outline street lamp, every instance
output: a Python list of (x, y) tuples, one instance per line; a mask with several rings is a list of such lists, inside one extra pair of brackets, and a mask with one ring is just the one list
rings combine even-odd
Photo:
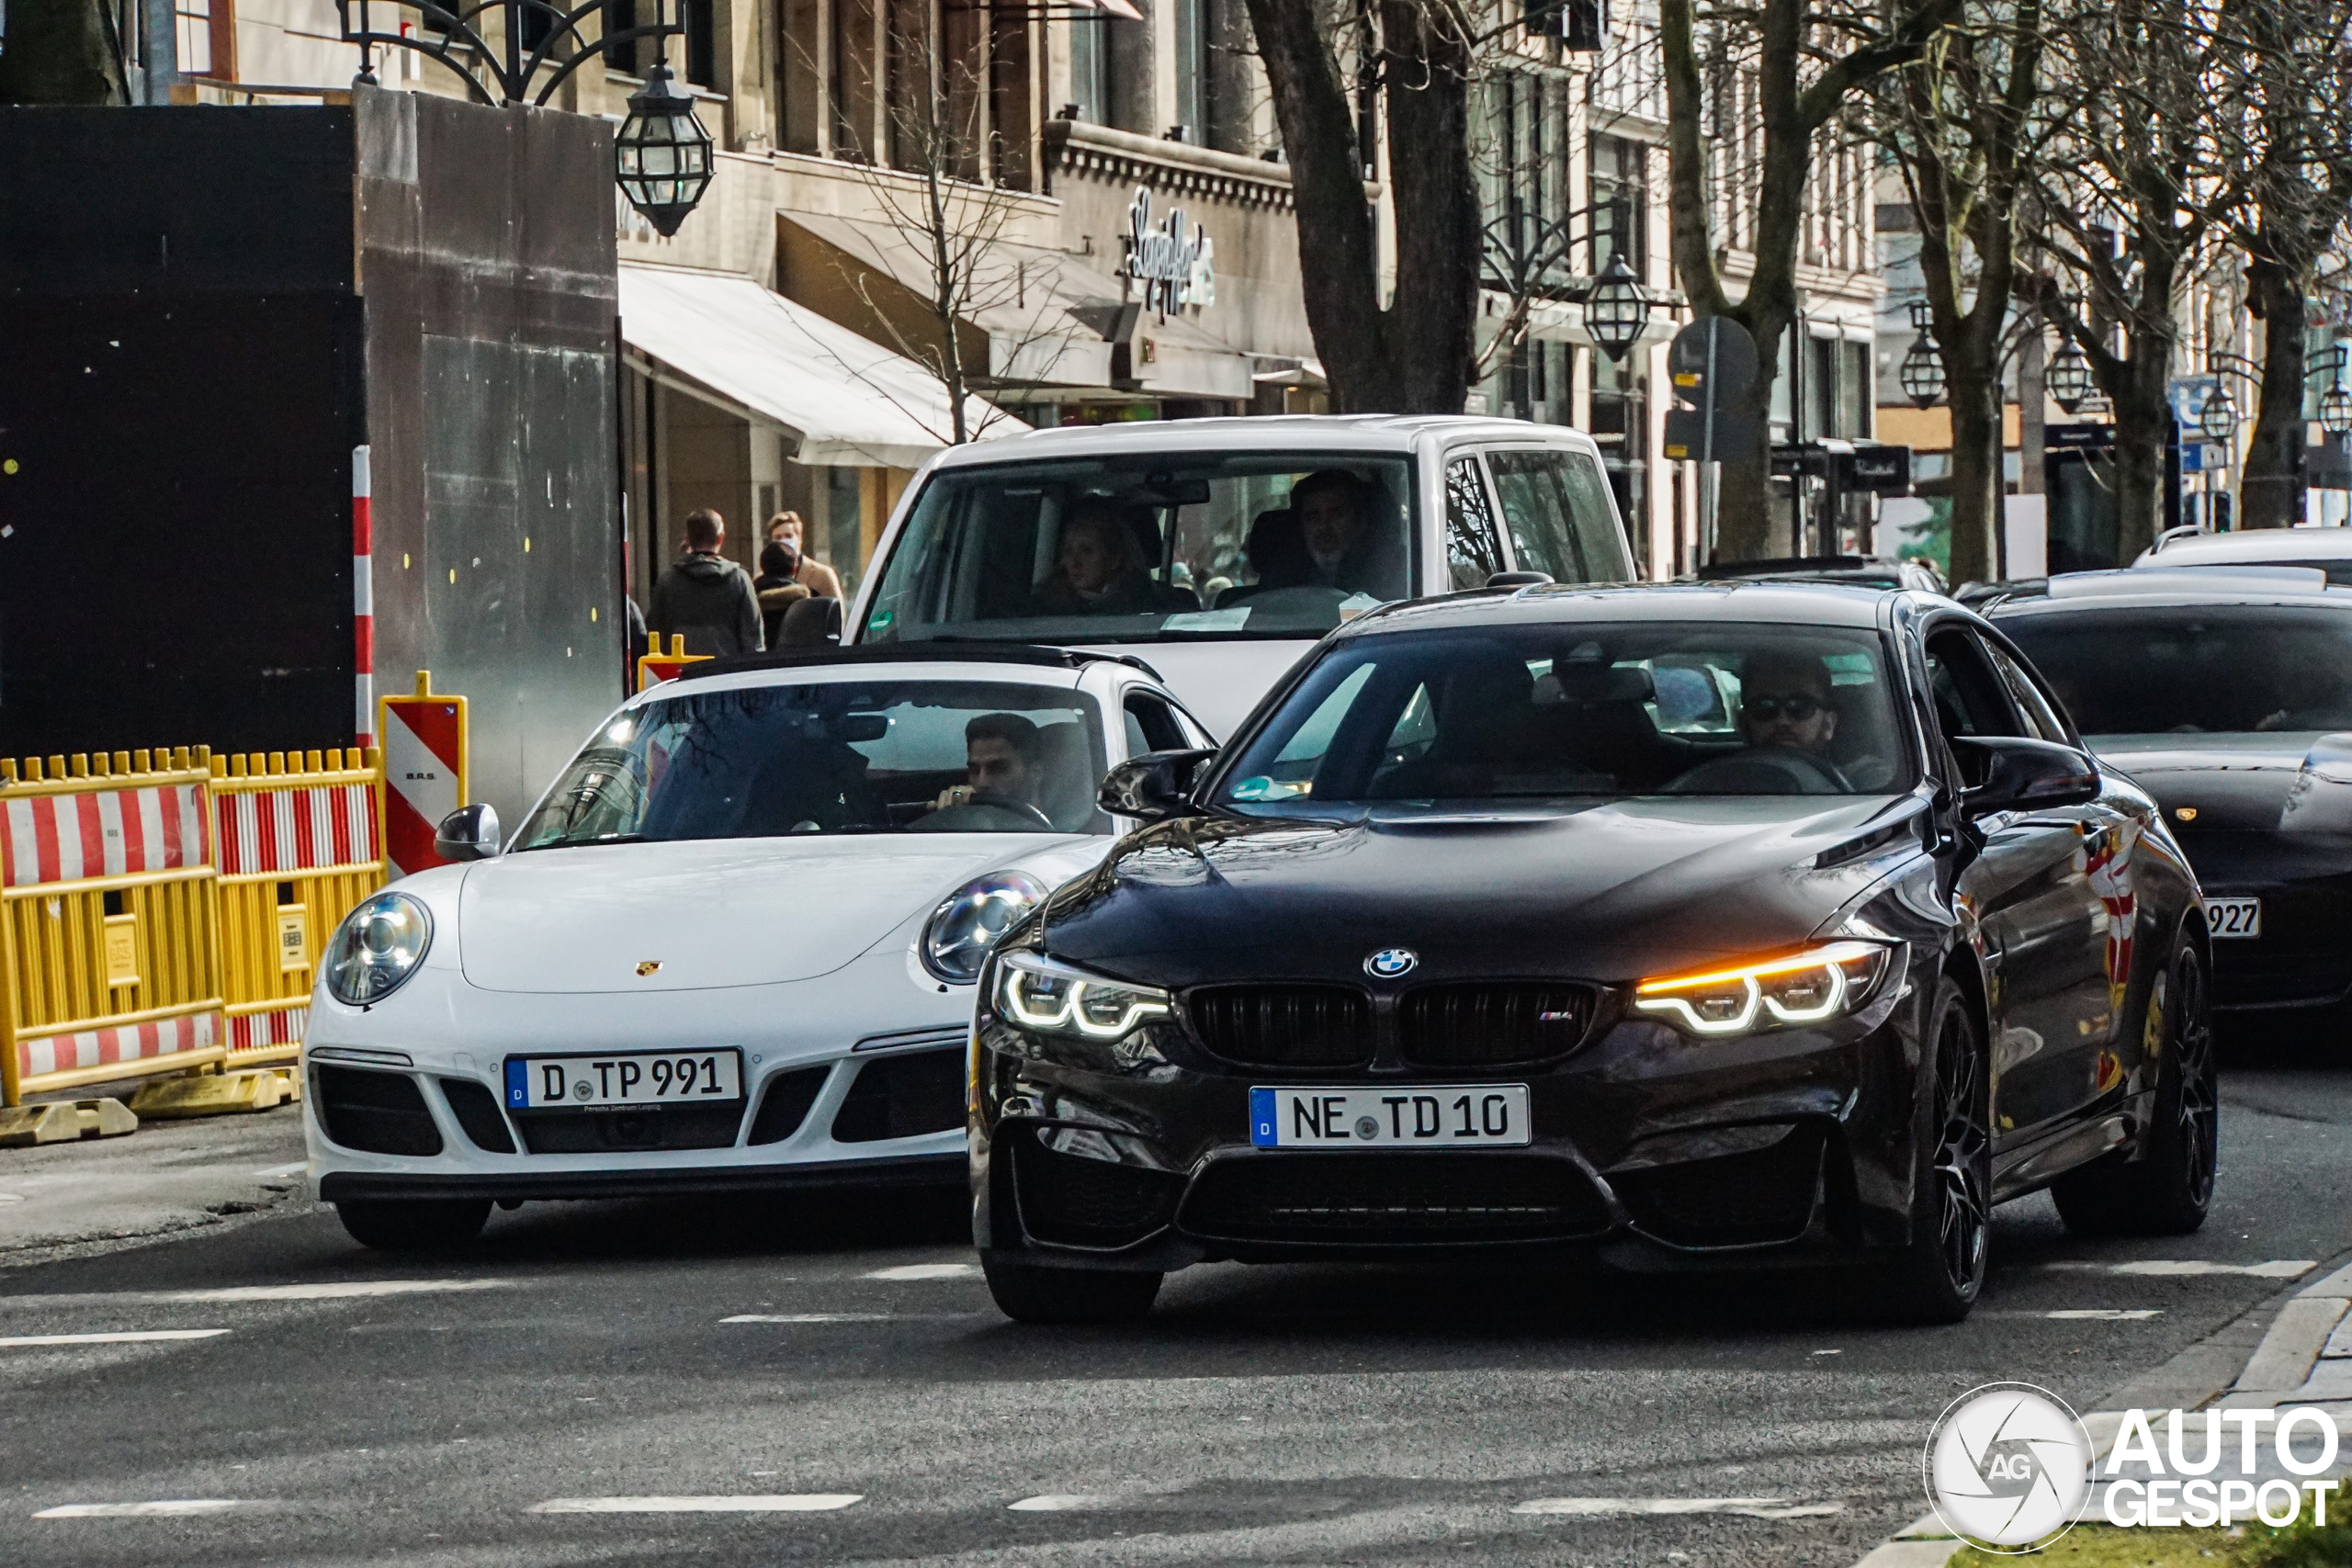
[(2217, 380), (2213, 390), (2201, 404), (2199, 415), (2199, 433), (2206, 442), (2227, 446), (2233, 438), (2239, 420), (2238, 411), (2225, 386)]
[(673, 235), (701, 198), (712, 178), (712, 140), (695, 115), (693, 99), (677, 91), (665, 59), (658, 58), (648, 70), (644, 87), (628, 99), (628, 114), (615, 138), (616, 180), (629, 201), (664, 238)]
[(1648, 321), (1654, 301), (1631, 269), (1622, 250), (1613, 254), (1600, 276), (1587, 291), (1583, 301), (1586, 330), (1595, 344), (1617, 362), (1622, 363)]
[(2327, 434), (2338, 435), (2352, 434), (2352, 393), (2338, 380), (2319, 400), (2317, 412), (2320, 423)]
[(1923, 331), (1915, 340), (1898, 368), (1898, 383), (1906, 395), (1919, 410), (1930, 407), (1944, 396), (1948, 384), (1948, 377), (1938, 352)]
[(2045, 368), (2044, 386), (2052, 400), (2070, 415), (2081, 412), (2095, 389), (2095, 378), (2089, 363), (2072, 342), (2063, 344)]

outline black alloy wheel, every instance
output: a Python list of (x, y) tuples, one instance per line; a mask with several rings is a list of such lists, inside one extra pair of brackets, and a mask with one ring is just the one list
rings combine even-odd
[(984, 1249), (980, 1259), (992, 1298), (1003, 1314), (1018, 1322), (1033, 1324), (1108, 1324), (1133, 1321), (1148, 1314), (1162, 1284), (1161, 1272), (1121, 1271), (1043, 1267), (1012, 1255)]
[(2052, 1190), (2062, 1218), (2072, 1232), (2094, 1235), (2186, 1235), (2202, 1226), (2214, 1191), (2218, 1167), (2218, 1068), (2205, 962), (2194, 941), (2184, 935), (2149, 1008), (2158, 1013), (2157, 1087), (2149, 1124), (2136, 1146), (2109, 1154), (2054, 1182)]
[(1958, 1322), (1967, 1315), (1982, 1289), (1987, 1269), (1991, 1208), (1991, 1107), (1985, 1057), (1973, 1013), (1957, 987), (1947, 978), (1939, 983), (1931, 1014), (1932, 1072), (1920, 1095), (1911, 1242), (1889, 1266), (1883, 1281), (1889, 1314), (1901, 1321), (1924, 1324)]
[(435, 1251), (459, 1247), (480, 1236), (492, 1207), (491, 1200), (435, 1199), (427, 1200), (344, 1200), (334, 1205), (346, 1232), (362, 1245), (376, 1249), (400, 1251)]

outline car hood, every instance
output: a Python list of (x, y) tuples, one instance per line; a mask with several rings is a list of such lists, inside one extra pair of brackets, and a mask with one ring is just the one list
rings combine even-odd
[(2086, 741), (2100, 760), (2131, 776), (2156, 800), (2168, 821), (2185, 837), (2217, 830), (2352, 832), (2352, 733), (2279, 733), (2094, 736)]
[(551, 849), (502, 856), (469, 868), (458, 899), (459, 964), (469, 984), (488, 990), (559, 993), (666, 990), (777, 984), (812, 978), (842, 967), (982, 871), (1085, 840), (1063, 836), (942, 833), (687, 841)]
[(1099, 869), (1066, 886), (1049, 904), (1044, 942), (1051, 953), (1124, 978), (1170, 986), (1241, 977), (1357, 977), (1369, 953), (1395, 945), (1415, 950), (1424, 976), (1578, 977), (1612, 983), (1737, 953), (1799, 944), (1889, 872), (1889, 855), (1918, 851), (1917, 834), (1900, 835), (1865, 853), (1841, 852), (1912, 812), (1910, 797), (1754, 797), (1644, 798), (1544, 810), (1380, 810), (1356, 822), (1191, 818), (1148, 829), (1123, 841)]

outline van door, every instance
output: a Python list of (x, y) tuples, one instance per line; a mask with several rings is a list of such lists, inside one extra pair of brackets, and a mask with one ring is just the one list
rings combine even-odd
[(1453, 592), (1484, 587), (1488, 578), (1506, 569), (1492, 502), (1482, 465), (1475, 452), (1451, 457), (1444, 469), (1446, 588)]
[(1484, 453), (1517, 570), (1544, 571), (1560, 583), (1630, 581), (1634, 576), (1632, 557), (1605, 479), (1596, 462), (1586, 453), (1556, 447), (1493, 449)]

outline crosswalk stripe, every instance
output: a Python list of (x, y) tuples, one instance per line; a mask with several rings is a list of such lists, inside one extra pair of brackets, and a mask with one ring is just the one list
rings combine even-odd
[(739, 1513), (831, 1511), (845, 1508), (863, 1500), (863, 1494), (805, 1494), (801, 1495), (741, 1495), (622, 1496), (551, 1499), (533, 1506), (527, 1512), (537, 1514)]
[(202, 1339), (228, 1335), (231, 1331), (223, 1328), (207, 1328), (85, 1333), (0, 1337), (0, 1348), (34, 1348)]
[(180, 1517), (218, 1513), (238, 1506), (237, 1499), (171, 1499), (137, 1502), (61, 1505), (36, 1512), (31, 1517), (37, 1519), (162, 1517)]
[(1637, 1516), (1726, 1515), (1770, 1519), (1818, 1517), (1843, 1512), (1842, 1501), (1803, 1503), (1770, 1497), (1694, 1498), (1690, 1497), (1552, 1497), (1532, 1499), (1514, 1506), (1513, 1514), (1587, 1517)]

